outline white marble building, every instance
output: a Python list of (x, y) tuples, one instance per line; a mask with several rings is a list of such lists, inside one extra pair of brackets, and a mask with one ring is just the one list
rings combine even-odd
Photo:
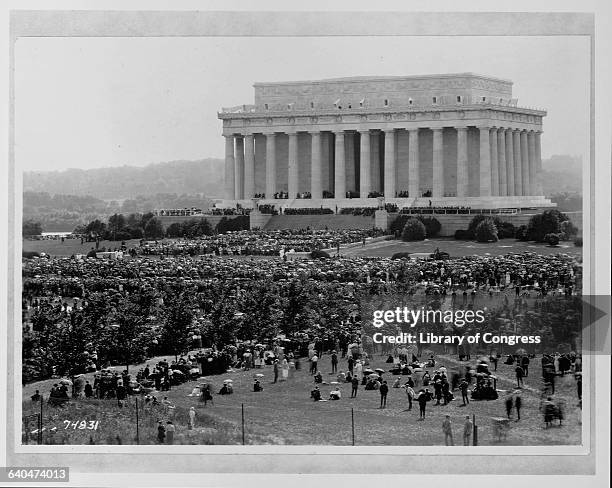
[(225, 206), (251, 206), (253, 197), (283, 207), (337, 207), (376, 206), (376, 195), (383, 194), (386, 202), (396, 202), (400, 207), (429, 205), (470, 206), (474, 208), (517, 208), (550, 206), (551, 202), (542, 195), (541, 174), (541, 139), (544, 110), (519, 106), (517, 99), (512, 98), (512, 81), (466, 73), (399, 77), (357, 77), (314, 81), (255, 83), (255, 104), (221, 109), (217, 116), (222, 120), (225, 140)]

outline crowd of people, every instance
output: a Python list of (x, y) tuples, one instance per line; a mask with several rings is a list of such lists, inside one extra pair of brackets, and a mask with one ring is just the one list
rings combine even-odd
[(355, 230), (295, 230), (237, 231), (211, 236), (203, 236), (196, 238), (161, 241), (144, 241), (142, 245), (127, 250), (132, 256), (149, 255), (162, 255), (166, 256), (211, 254), (218, 255), (234, 255), (251, 256), (255, 255), (278, 256), (283, 252), (309, 252), (315, 249), (334, 248), (340, 245), (356, 242), (361, 242), (364, 238), (378, 236), (382, 232), (371, 229)]

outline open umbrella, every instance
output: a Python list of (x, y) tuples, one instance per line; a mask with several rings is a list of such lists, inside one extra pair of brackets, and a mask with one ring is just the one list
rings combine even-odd
[(374, 373), (372, 373), (367, 376), (370, 378), (378, 378), (378, 374)]
[(362, 373), (367, 374), (375, 373), (373, 372), (375, 371), (369, 368), (366, 368), (362, 370)]
[(61, 379), (59, 383), (63, 385), (71, 386), (73, 382), (68, 379)]
[(522, 348), (519, 348), (515, 353), (515, 354), (520, 355), (526, 355), (528, 354), (526, 350)]
[(264, 374), (259, 373), (257, 374), (253, 375), (256, 377), (264, 377)]
[(383, 373), (386, 371), (380, 368), (376, 368), (374, 371), (382, 374)]

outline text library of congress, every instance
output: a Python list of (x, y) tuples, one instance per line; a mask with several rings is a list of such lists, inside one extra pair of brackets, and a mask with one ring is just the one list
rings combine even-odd
[(357, 77), (312, 81), (255, 83), (255, 104), (221, 109), (217, 116), (222, 120), (225, 140), (225, 206), (253, 206), (253, 199), (285, 207), (345, 207), (372, 206), (378, 196), (404, 207), (430, 204), (468, 206), (478, 208), (519, 208), (552, 206), (543, 195), (541, 181), (541, 139), (544, 110), (519, 107), (517, 99), (512, 98), (512, 81), (467, 73), (400, 77)]

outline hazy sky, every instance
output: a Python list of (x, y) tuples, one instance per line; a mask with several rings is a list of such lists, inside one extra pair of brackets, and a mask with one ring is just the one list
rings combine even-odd
[(589, 42), (586, 37), (413, 37), (205, 38), (20, 38), (15, 46), (16, 162), (24, 171), (146, 164), (170, 160), (224, 157), (224, 143), (216, 114), (220, 107), (253, 103), (253, 83), (259, 81), (284, 81), (370, 75), (407, 75), (472, 72), (513, 80), (513, 97), (519, 98), (519, 106), (546, 108), (541, 150), (544, 158), (554, 154), (578, 155), (587, 161), (589, 130)]

